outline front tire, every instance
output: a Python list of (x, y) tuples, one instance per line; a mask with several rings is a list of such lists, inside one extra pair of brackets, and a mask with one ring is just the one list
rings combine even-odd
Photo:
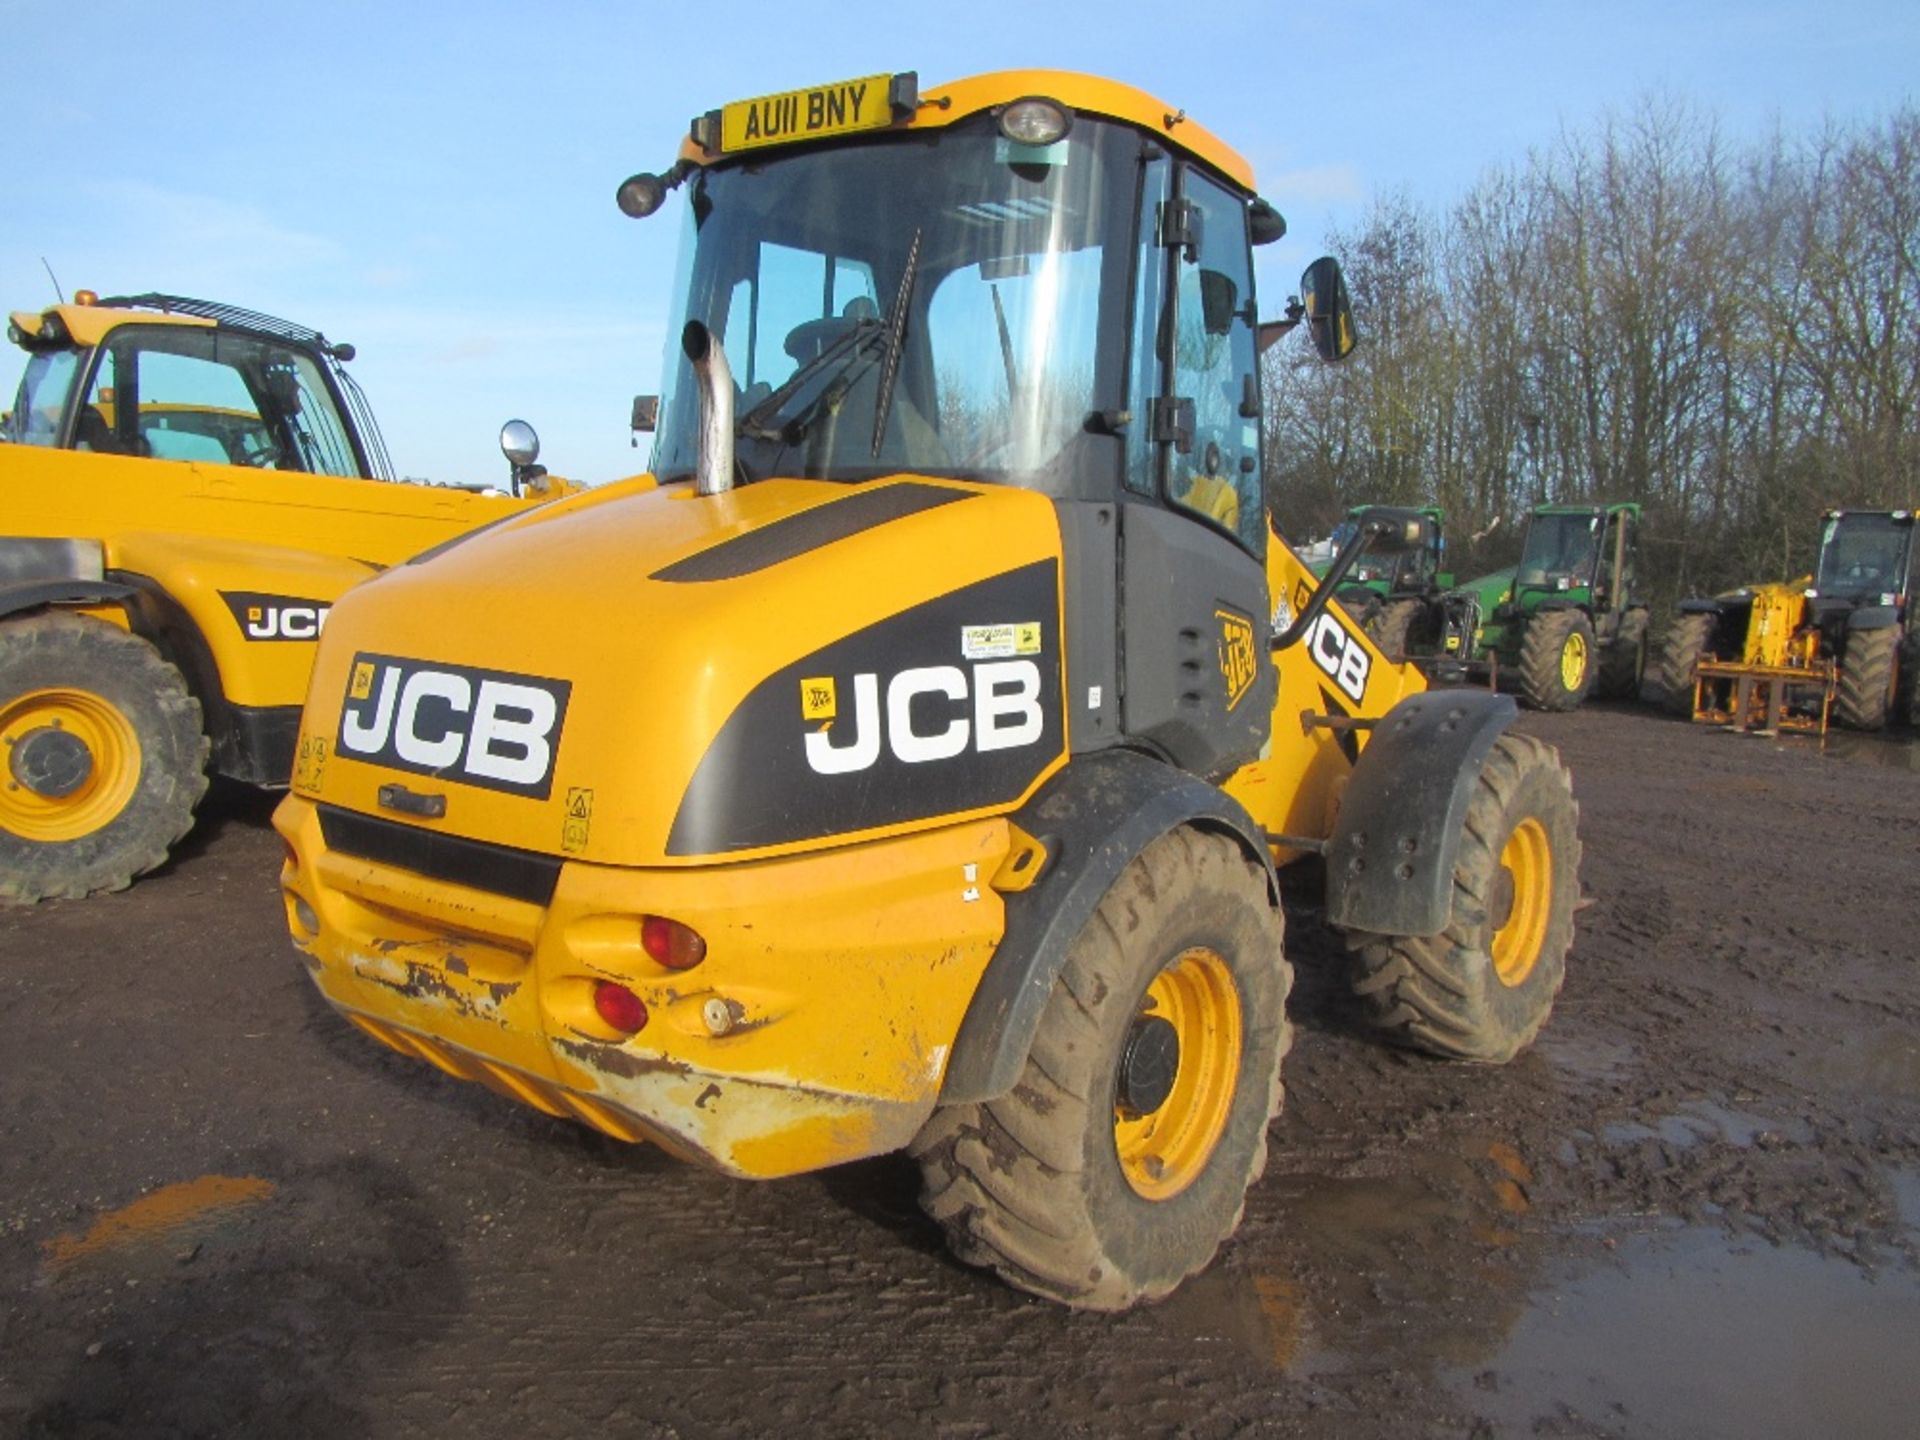
[(1845, 728), (1863, 731), (1884, 730), (1893, 704), (1897, 652), (1901, 633), (1895, 626), (1872, 630), (1848, 631), (1834, 703), (1834, 717)]
[(1129, 864), (1074, 942), (1043, 1013), (1022, 1077), (1008, 1095), (938, 1110), (909, 1148), (923, 1168), (922, 1204), (962, 1261), (992, 1269), (1016, 1288), (1078, 1308), (1114, 1311), (1163, 1296), (1205, 1265), (1241, 1222), (1246, 1191), (1265, 1167), (1268, 1125), (1281, 1106), (1280, 1062), (1291, 1040), (1284, 1010), (1292, 973), (1282, 954), (1282, 925), (1261, 868), (1225, 837), (1182, 828), (1157, 839)]
[(1711, 657), (1710, 647), (1717, 625), (1717, 617), (1710, 613), (1687, 613), (1679, 616), (1668, 629), (1663, 648), (1661, 666), (1662, 703), (1668, 712), (1689, 720), (1694, 713), (1695, 667), (1701, 659)]
[(138, 875), (159, 866), (191, 825), (194, 809), (207, 787), (208, 742), (201, 729), (201, 713), (178, 671), (145, 641), (102, 621), (56, 610), (0, 623), (0, 901), (31, 902), (125, 888)]
[(1597, 691), (1600, 698), (1638, 700), (1643, 682), (1647, 662), (1649, 617), (1645, 608), (1634, 608), (1623, 612), (1616, 635), (1601, 654)]
[(1533, 708), (1545, 711), (1568, 711), (1578, 707), (1592, 690), (1596, 675), (1593, 626), (1583, 612), (1569, 609), (1537, 612), (1528, 623), (1522, 641), (1518, 665), (1520, 697)]
[(1424, 606), (1420, 600), (1403, 600), (1384, 604), (1368, 621), (1364, 627), (1369, 637), (1388, 660), (1400, 663), (1408, 658), (1411, 631)]
[(1486, 757), (1465, 817), (1453, 873), (1450, 921), (1438, 936), (1412, 937), (1349, 933), (1345, 941), (1357, 958), (1355, 988), (1377, 1024), (1393, 1041), (1450, 1059), (1504, 1064), (1531, 1043), (1545, 1024), (1565, 977), (1565, 959), (1572, 942), (1581, 848), (1569, 773), (1553, 748), (1529, 736), (1503, 734)]

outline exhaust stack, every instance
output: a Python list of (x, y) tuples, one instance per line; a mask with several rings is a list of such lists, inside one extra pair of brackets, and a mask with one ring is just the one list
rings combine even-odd
[(734, 383), (724, 350), (714, 340), (712, 333), (701, 321), (689, 321), (683, 331), (682, 343), (699, 385), (701, 416), (700, 446), (696, 476), (696, 492), (702, 496), (719, 494), (732, 488), (734, 471)]

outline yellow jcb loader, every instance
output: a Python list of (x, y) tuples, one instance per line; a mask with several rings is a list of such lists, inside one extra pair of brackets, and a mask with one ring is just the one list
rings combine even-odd
[(102, 300), (83, 290), (72, 303), (12, 315), (7, 336), (27, 357), (15, 405), (0, 422), (0, 795), (0, 901), (31, 901), (118, 889), (159, 864), (188, 829), (211, 772), (258, 785), (286, 784), (315, 644), (333, 603), (350, 585), (474, 526), (524, 509), (567, 488), (533, 463), (537, 443), (521, 421), (502, 431), (514, 468), (507, 488), (490, 494), (394, 481), (387, 454), (363, 394), (342, 365), (355, 352), (309, 329), (226, 305), (155, 294)]
[(386, 573), (338, 605), (318, 655), (292, 791), (278, 811), (287, 915), (296, 948), (325, 996), (373, 1038), (530, 1105), (743, 1177), (784, 1176), (905, 1147), (920, 1161), (926, 1207), (962, 1258), (1065, 1304), (1113, 1310), (1170, 1292), (1235, 1230), (1281, 1102), (1289, 981), (1276, 867), (1308, 859), (1324, 867), (1326, 915), (1352, 946), (1355, 982), (1390, 1035), (1445, 1056), (1503, 1062), (1535, 1038), (1562, 983), (1580, 882), (1570, 777), (1549, 745), (1510, 732), (1511, 698), (1427, 688), (1328, 601), (1361, 553), (1425, 544), (1417, 513), (1372, 511), (1322, 582), (1271, 532), (1263, 504), (1258, 350), (1299, 319), (1327, 359), (1351, 348), (1351, 320), (1336, 263), (1316, 261), (1287, 320), (1258, 323), (1251, 249), (1284, 233), (1242, 158), (1175, 106), (1088, 76), (1027, 70), (920, 91), (913, 74), (883, 75), (730, 105), (696, 119), (673, 167), (620, 185), (622, 210), (644, 216), (680, 189), (689, 219), (650, 476), (563, 500)]
[(1910, 511), (1833, 510), (1824, 516), (1817, 572), (1789, 582), (1746, 587), (1711, 598), (1685, 600), (1667, 636), (1662, 663), (1666, 708), (1699, 721), (1770, 734), (1784, 728), (1825, 732), (1830, 719), (1852, 730), (1878, 731), (1896, 718), (1920, 725), (1914, 682), (1920, 671), (1920, 619), (1911, 602), (1916, 544), (1915, 515)]

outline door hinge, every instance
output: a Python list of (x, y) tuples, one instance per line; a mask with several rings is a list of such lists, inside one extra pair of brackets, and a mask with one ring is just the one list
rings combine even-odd
[(1190, 397), (1157, 397), (1152, 401), (1151, 424), (1151, 440), (1156, 443), (1172, 443), (1178, 453), (1185, 454), (1191, 451), (1195, 433), (1195, 403)]

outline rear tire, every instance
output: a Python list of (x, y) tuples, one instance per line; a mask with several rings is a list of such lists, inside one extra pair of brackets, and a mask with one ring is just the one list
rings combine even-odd
[(1680, 615), (1670, 626), (1665, 637), (1661, 662), (1662, 703), (1670, 713), (1689, 719), (1693, 716), (1695, 688), (1694, 673), (1697, 662), (1710, 656), (1710, 647), (1717, 623), (1717, 617), (1709, 613), (1689, 613)]
[[(923, 1168), (922, 1204), (964, 1262), (989, 1268), (1014, 1287), (1078, 1308), (1114, 1311), (1163, 1296), (1208, 1262), (1241, 1221), (1246, 1191), (1264, 1170), (1268, 1126), (1281, 1104), (1280, 1062), (1291, 1040), (1285, 1010), (1292, 972), (1282, 954), (1282, 920), (1268, 893), (1265, 873), (1228, 838), (1183, 828), (1157, 839), (1129, 864), (1070, 947), (1016, 1088), (995, 1100), (937, 1110), (909, 1149)], [(1173, 1068), (1170, 1093), (1142, 1089), (1156, 1055)]]
[(1568, 711), (1578, 707), (1591, 691), (1596, 677), (1594, 636), (1590, 620), (1579, 610), (1540, 611), (1528, 622), (1521, 644), (1518, 669), (1520, 696), (1530, 707), (1545, 711)]
[(1367, 635), (1389, 661), (1402, 662), (1408, 658), (1410, 636), (1415, 622), (1424, 608), (1423, 602), (1415, 599), (1386, 603), (1370, 617), (1365, 627)]
[(123, 889), (138, 875), (157, 867), (191, 826), (195, 807), (206, 789), (209, 743), (201, 730), (201, 712), (178, 671), (145, 641), (102, 621), (56, 610), (0, 623), (0, 900), (27, 902)]
[(1900, 650), (1897, 714), (1910, 727), (1920, 731), (1920, 624), (1916, 624), (1907, 634)]
[(1445, 1058), (1503, 1064), (1532, 1042), (1546, 1021), (1564, 980), (1566, 956), (1572, 942), (1581, 848), (1569, 773), (1553, 748), (1528, 736), (1503, 734), (1486, 757), (1465, 817), (1452, 879), (1452, 906), (1448, 926), (1436, 937), (1402, 937), (1350, 932), (1344, 939), (1358, 959), (1354, 985), (1378, 1025), (1391, 1040)]
[(1895, 626), (1847, 633), (1834, 705), (1834, 717), (1843, 727), (1863, 731), (1884, 730), (1893, 704), (1896, 661), (1901, 633)]
[(1632, 608), (1623, 613), (1615, 636), (1602, 652), (1596, 690), (1600, 698), (1639, 700), (1647, 663), (1649, 618), (1646, 608)]

